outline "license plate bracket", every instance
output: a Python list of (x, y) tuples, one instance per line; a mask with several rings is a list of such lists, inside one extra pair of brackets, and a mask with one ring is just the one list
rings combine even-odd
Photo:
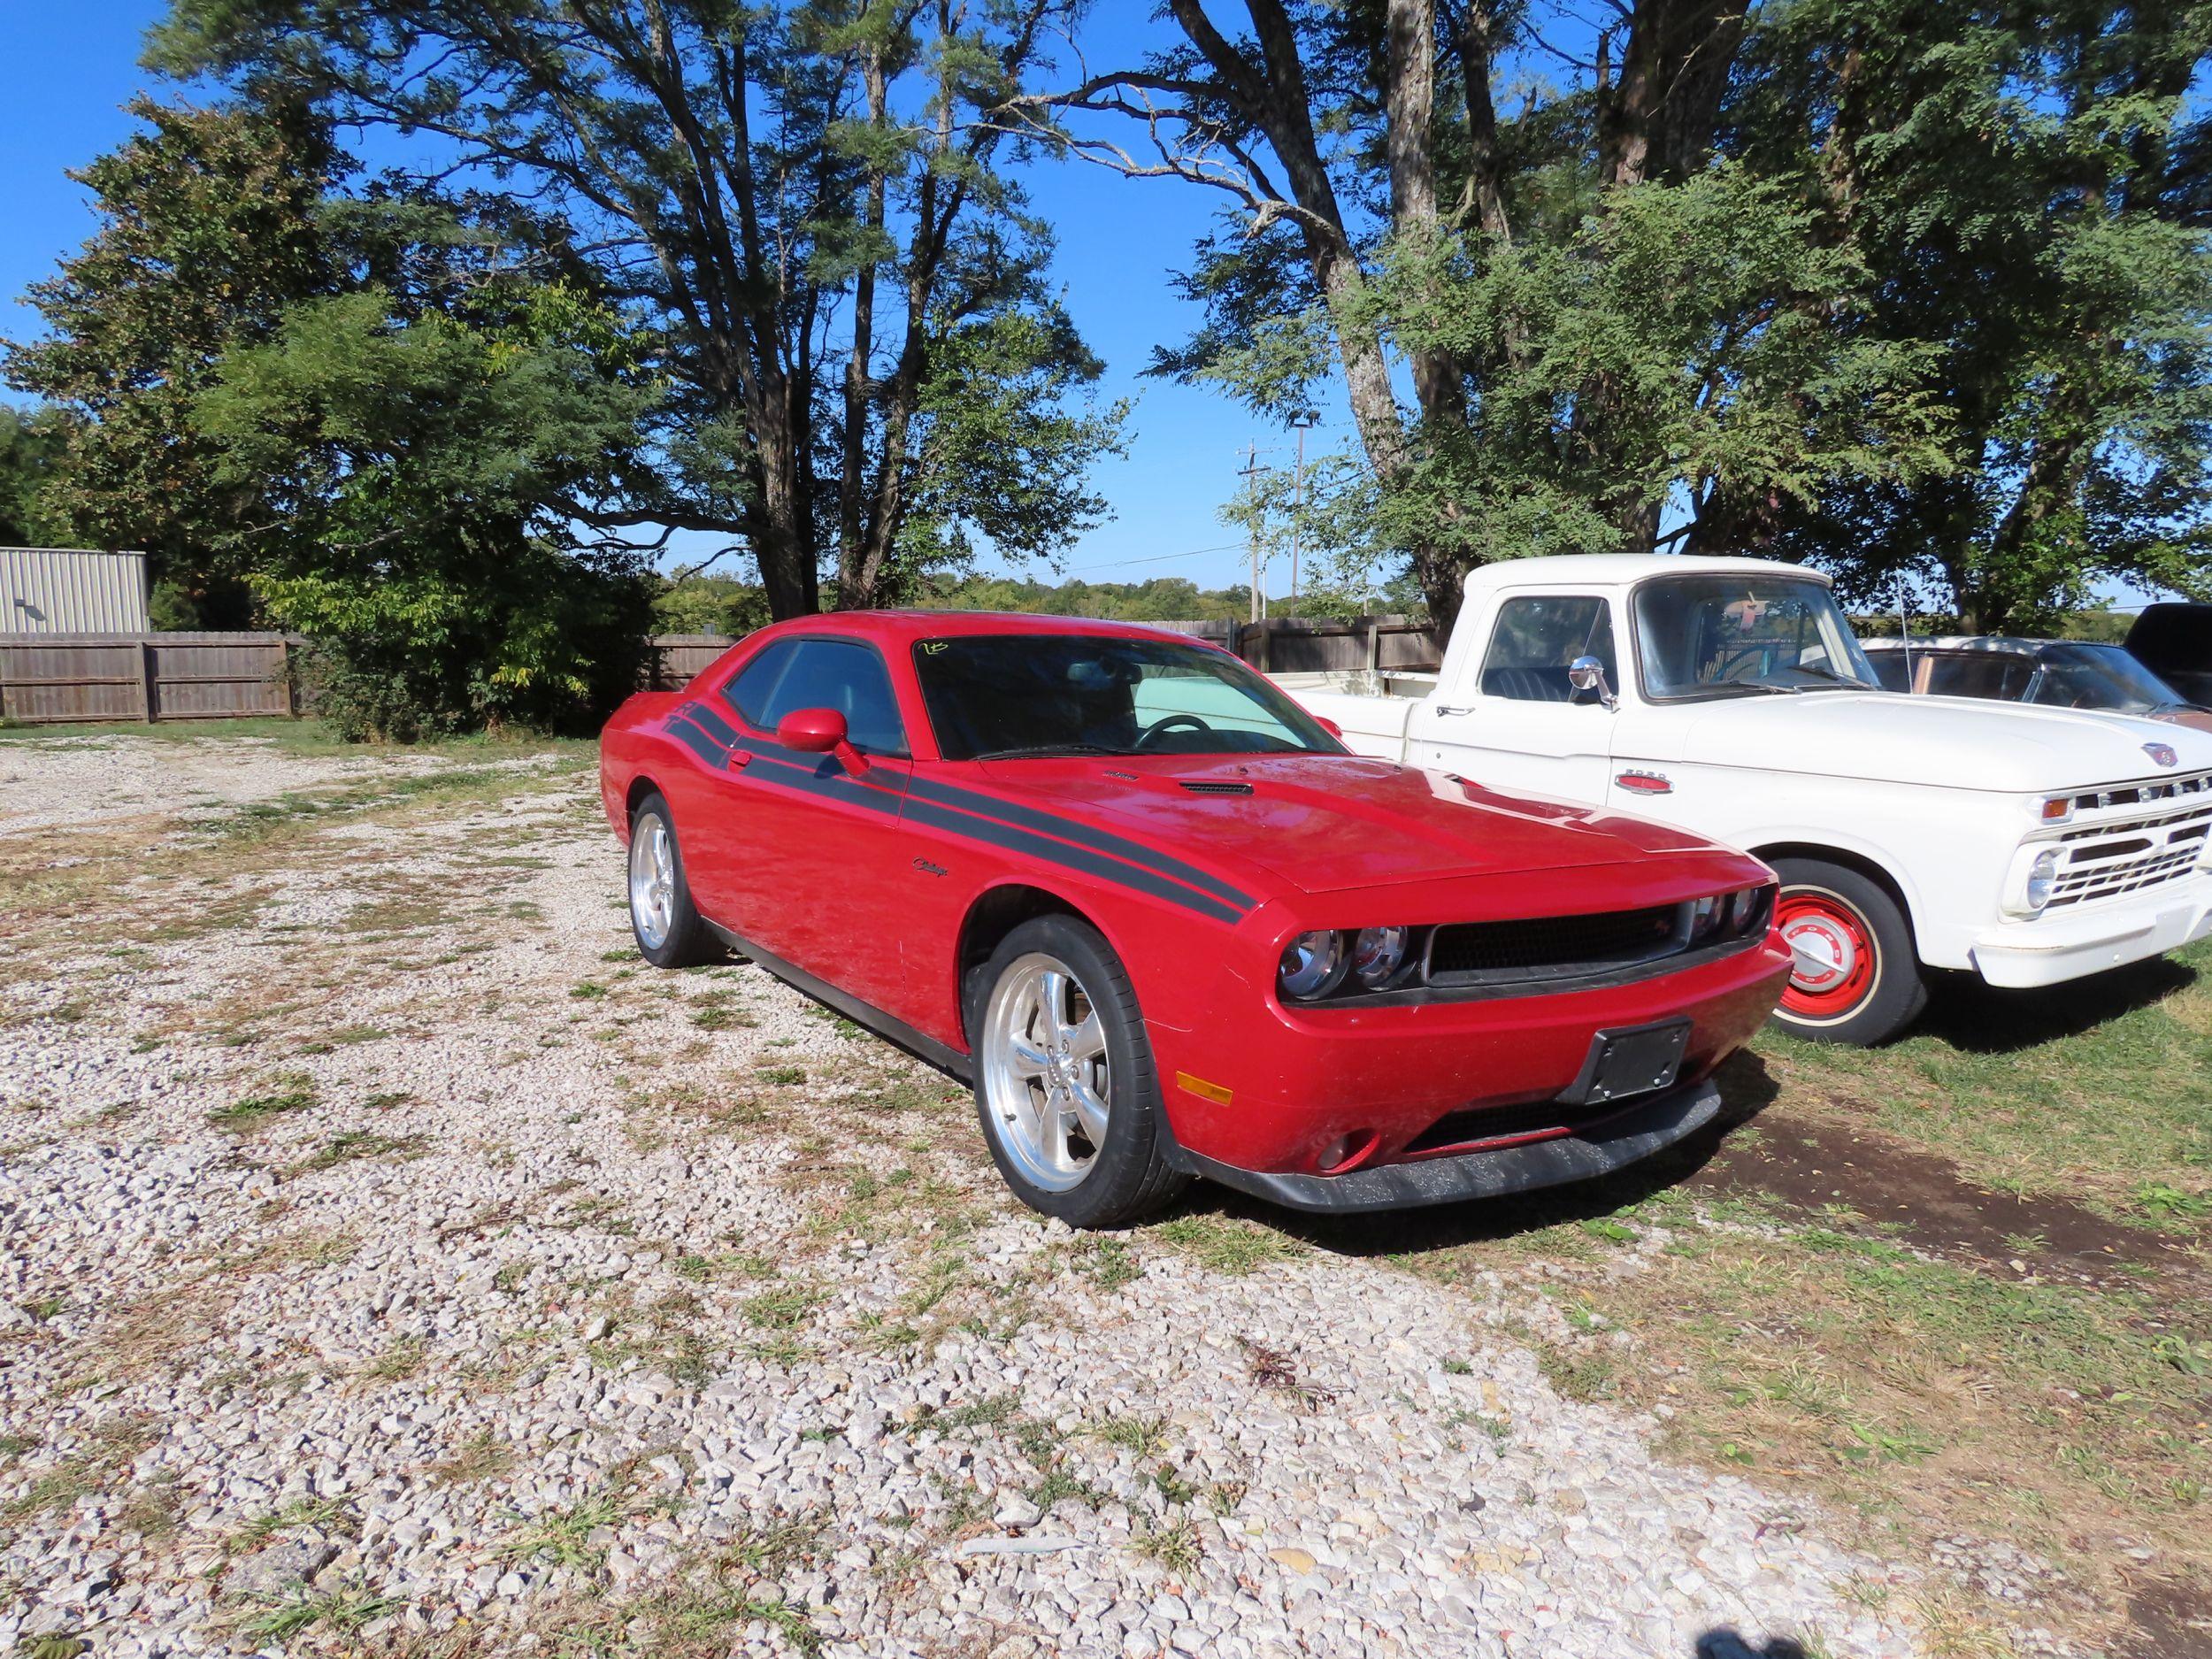
[(1577, 1081), (1556, 1098), (1570, 1105), (1595, 1105), (1661, 1090), (1676, 1083), (1692, 1030), (1692, 1022), (1685, 1017), (1636, 1026), (1603, 1029), (1594, 1033)]

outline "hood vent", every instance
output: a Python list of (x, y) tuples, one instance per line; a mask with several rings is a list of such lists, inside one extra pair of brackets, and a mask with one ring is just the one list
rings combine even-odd
[(1244, 782), (1225, 781), (1198, 781), (1179, 780), (1179, 787), (1194, 794), (1213, 795), (1249, 795), (1253, 794), (1253, 785)]

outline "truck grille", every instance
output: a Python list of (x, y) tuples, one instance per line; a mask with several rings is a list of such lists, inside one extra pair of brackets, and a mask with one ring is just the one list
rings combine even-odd
[[(2056, 886), (2047, 908), (2053, 909), (2111, 897), (2187, 877), (2198, 860), (2212, 826), (2212, 801), (2199, 787), (2176, 791), (2190, 804), (2067, 832), (2058, 841), (2062, 852)], [(2200, 787), (2204, 780), (2180, 780)]]
[(1682, 949), (1680, 906), (1670, 905), (1617, 912), (1446, 926), (1436, 928), (1429, 956), (1429, 983), (1442, 986), (1568, 977), (1655, 959)]

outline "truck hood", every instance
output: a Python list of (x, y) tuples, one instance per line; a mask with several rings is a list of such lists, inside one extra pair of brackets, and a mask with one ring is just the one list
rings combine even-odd
[(1228, 874), (1232, 864), (1261, 871), (1289, 887), (1312, 895), (1461, 876), (1535, 872), (1717, 851), (1715, 844), (1688, 832), (1593, 807), (1494, 792), (1455, 776), (1362, 757), (1294, 756), (1094, 757), (986, 763), (980, 770), (994, 787)]
[[(2062, 792), (2137, 779), (2212, 770), (2212, 736), (2150, 718), (1964, 699), (1817, 690), (1799, 695), (1747, 696), (1715, 701), (1652, 720), (1650, 733), (1661, 744), (1672, 726), (1676, 753), (1648, 757), (1709, 765), (2013, 793)], [(1623, 721), (1617, 747), (1621, 759), (1642, 758), (1643, 722)], [(2177, 764), (2163, 767), (2152, 752), (2160, 746), (2175, 753)]]

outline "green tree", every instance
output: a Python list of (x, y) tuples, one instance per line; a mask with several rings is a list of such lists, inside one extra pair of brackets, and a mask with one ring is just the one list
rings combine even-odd
[(196, 429), (189, 411), (226, 349), (267, 338), (291, 302), (329, 290), (335, 280), (318, 210), (341, 165), (323, 126), (294, 101), (242, 109), (196, 109), (136, 99), (129, 108), (148, 129), (70, 176), (92, 190), (102, 227), (56, 276), (28, 291), (47, 327), (41, 340), (6, 343), (6, 379), (68, 414), (66, 457), (40, 496), (47, 518), (70, 544), (144, 549), (155, 586), (177, 595), (202, 626), (238, 627), (251, 620), (243, 549), (232, 533), (264, 516), (258, 488), (250, 478), (217, 479), (217, 453)]
[(608, 707), (633, 685), (649, 617), (649, 591), (631, 556), (573, 544), (572, 505), (608, 497), (630, 455), (652, 389), (626, 357), (620, 319), (577, 289), (507, 275), (475, 284), (439, 309), (417, 309), (378, 286), (293, 306), (270, 340), (233, 349), (193, 415), (219, 449), (218, 480), (264, 491), (272, 517), (236, 534), (252, 550), (252, 583), (274, 618), (309, 635), (330, 655), (329, 710), (349, 733), (408, 739), (480, 724), (558, 726)]
[(49, 503), (54, 480), (66, 450), (66, 432), (56, 411), (42, 411), (27, 416), (11, 407), (0, 405), (0, 546), (45, 546), (66, 540), (67, 529), (58, 524)]
[(1231, 232), (1202, 242), (1183, 288), (1207, 308), (1205, 326), (1157, 359), (1158, 372), (1219, 384), (1278, 417), (1305, 408), (1323, 376), (1341, 380), (1368, 478), (1339, 497), (1408, 561), (1436, 617), (1448, 621), (1470, 565), (1517, 553), (1657, 546), (1670, 510), (1683, 520), (1669, 539), (1703, 551), (1770, 548), (1831, 563), (1862, 595), (1901, 568), (1917, 570), (1984, 626), (2032, 617), (2112, 573), (2203, 591), (2205, 249), (2207, 126), (2186, 113), (2212, 14), (2177, 1), (1982, 0), (1933, 11), (1899, 0), (1620, 0), (1595, 22), (1502, 0), (1247, 0), (1241, 27), (1219, 27), (1198, 0), (1167, 0), (1171, 37), (1145, 61), (1009, 102), (1000, 122), (1127, 173), (1179, 178), (1225, 194)]
[(1792, 502), (1778, 517), (1782, 548), (1834, 566), (1852, 596), (1886, 602), (1901, 575), (1980, 632), (2040, 628), (2113, 578), (2212, 598), (2212, 263), (2205, 243), (2212, 120), (2190, 106), (2190, 88), (2212, 52), (2212, 14), (2199, 5), (2064, 0), (1926, 8), (1888, 0), (1795, 0), (1770, 12), (1755, 35), (1743, 104), (1747, 153), (1758, 165), (1807, 169), (1832, 232), (1855, 248), (1875, 278), (1859, 326), (1869, 338), (1909, 343), (1930, 356), (1926, 382), (1943, 410), (1946, 466), (1909, 488), (1855, 468), (1839, 471), (1809, 505)]
[[(751, 550), (777, 617), (817, 610), (819, 566), (834, 564), (839, 603), (878, 603), (911, 587), (919, 568), (979, 534), (1018, 553), (1063, 547), (1099, 510), (1080, 482), (1084, 460), (1112, 435), (1113, 412), (1056, 413), (1097, 371), (1048, 299), (1049, 237), (1003, 165), (1008, 141), (975, 115), (1019, 91), (1075, 12), (1075, 0), (824, 0), (749, 7), (725, 0), (176, 0), (155, 42), (157, 61), (183, 73), (213, 73), (262, 95), (306, 97), (338, 120), (402, 129), (443, 145), (439, 171), (473, 170), (532, 193), (573, 221), (611, 290), (642, 306), (663, 333), (671, 392), (656, 434), (665, 488), (593, 520), (606, 528), (653, 524), (733, 534)], [(981, 371), (995, 406), (980, 412), (955, 394)]]

